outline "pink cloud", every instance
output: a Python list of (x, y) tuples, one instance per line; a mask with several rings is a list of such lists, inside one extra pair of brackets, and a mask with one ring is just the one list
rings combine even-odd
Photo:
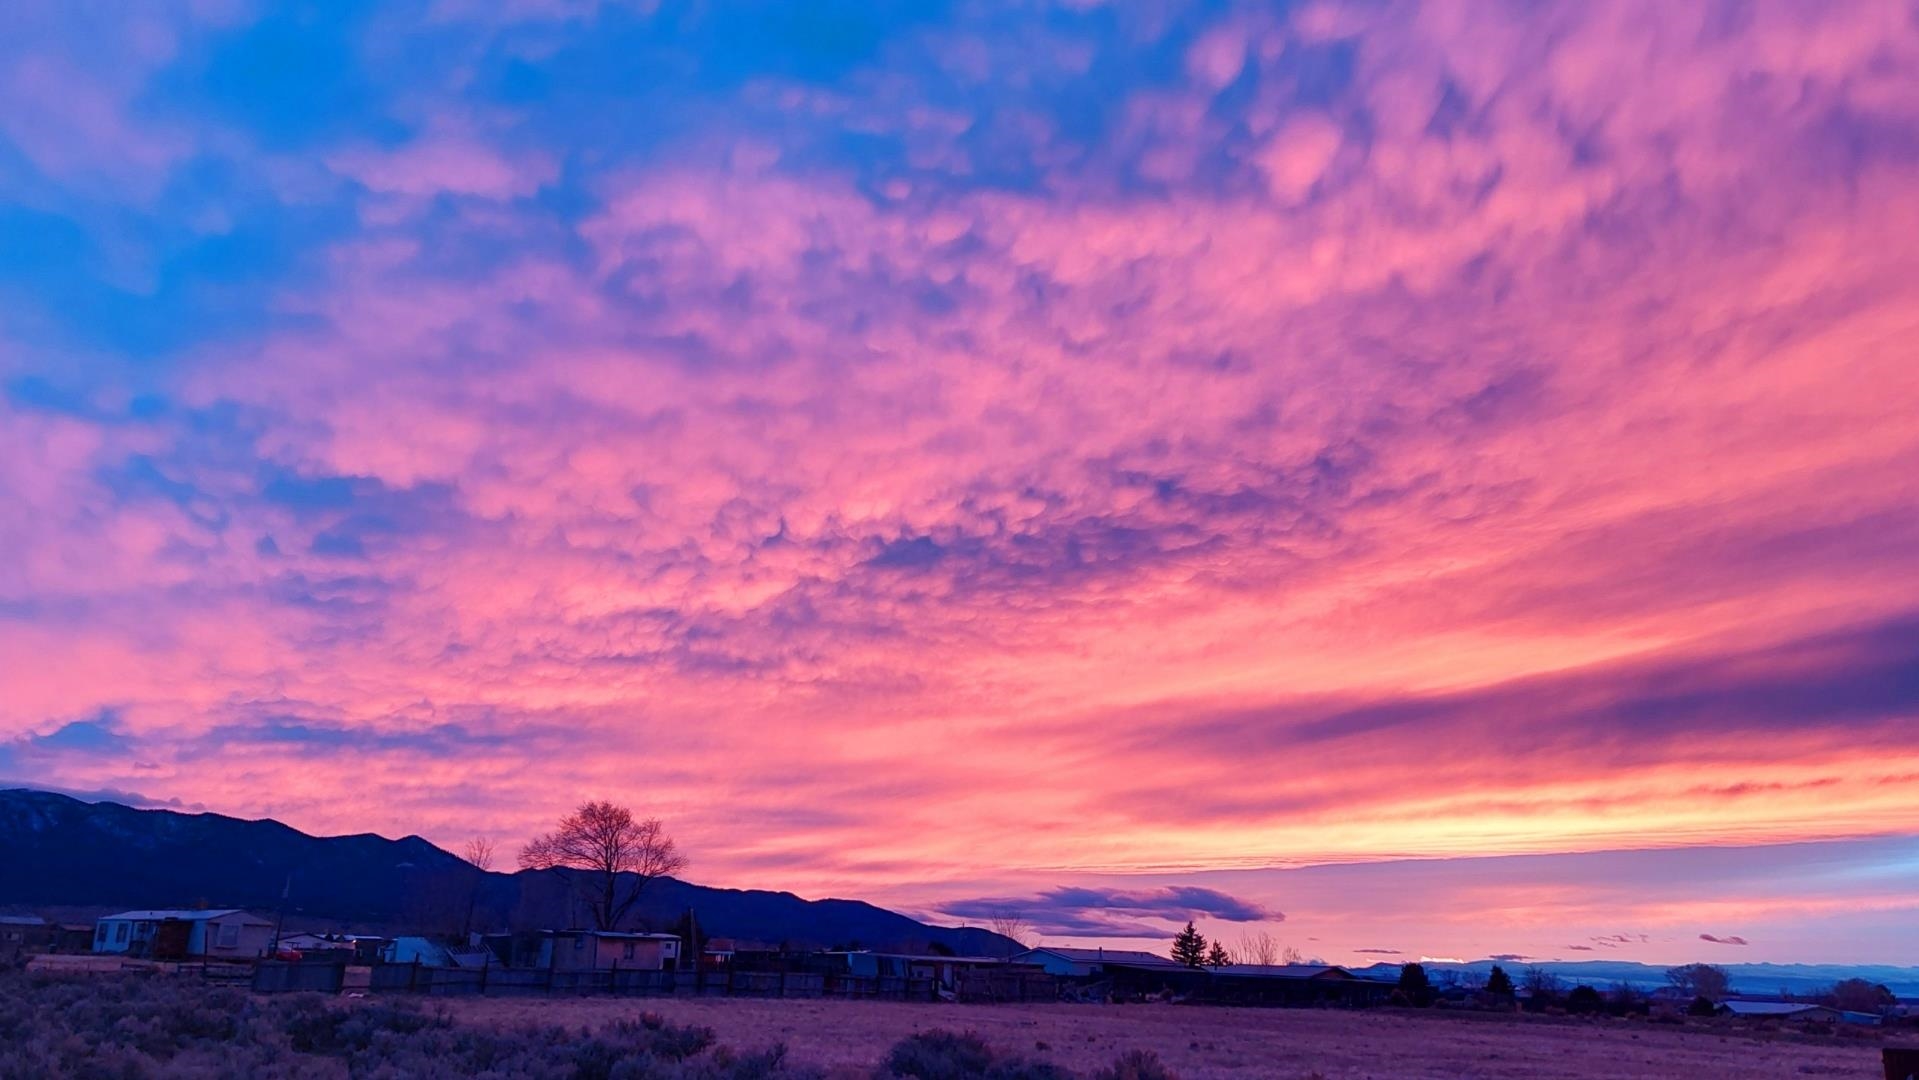
[(509, 155), (472, 138), (457, 136), (428, 136), (393, 150), (358, 149), (338, 154), (329, 161), (332, 167), (376, 191), (409, 196), (466, 195), (498, 199), (528, 196), (557, 175), (557, 167), (539, 152)]
[[(515, 204), (557, 180), (559, 159), (450, 122), (390, 152), (346, 143), (324, 159), (371, 191), (353, 231), (275, 298), (273, 330), (204, 344), (164, 387), (184, 411), (234, 417), (230, 455), (177, 416), (118, 426), (0, 406), (0, 491), (29, 512), (0, 522), (5, 597), (32, 596), (35, 618), (0, 622), (0, 653), (35, 658), (0, 708), (0, 736), (115, 703), (149, 767), (49, 759), (60, 784), (127, 787), (320, 828), (529, 835), (577, 791), (631, 799), (671, 818), (709, 881), (873, 891), (948, 873), (990, 850), (998, 871), (1192, 872), (1278, 863), (1897, 833), (1919, 803), (1911, 702), (1881, 689), (1910, 614), (1915, 460), (1914, 255), (1884, 238), (1918, 232), (1912, 163), (1893, 150), (1828, 171), (1834, 115), (1911, 123), (1911, 34), (1860, 8), (1706, 28), (1693, 10), (1315, 6), (1282, 29), (1211, 28), (1182, 57), (1203, 88), (1243, 79), (1254, 102), (1229, 123), (1188, 87), (1137, 92), (1095, 148), (1038, 119), (1001, 129), (993, 109), (858, 101), (773, 80), (741, 94), (907, 146), (888, 183), (782, 151), (776, 132), (698, 132), (646, 161), (593, 174), (576, 221)], [(1353, 83), (1306, 107), (1271, 64), (1289, 41), (1350, 43)], [(355, 744), (356, 785), (309, 779), (306, 737)], [(953, 69), (987, 80), (1017, 51), (954, 46)], [(961, 184), (984, 163), (1031, 153), (1022, 183)], [(448, 236), (485, 253), (447, 273)], [(322, 492), (275, 501), (263, 475)], [(157, 170), (171, 158), (136, 139), (126, 153)], [(137, 458), (152, 469), (115, 486), (110, 467)]]

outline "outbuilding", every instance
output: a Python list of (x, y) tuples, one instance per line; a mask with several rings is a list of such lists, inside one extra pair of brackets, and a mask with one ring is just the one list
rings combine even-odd
[(1810, 1002), (1728, 1000), (1718, 1005), (1716, 1012), (1718, 1016), (1751, 1019), (1765, 1019), (1801, 1022), (1845, 1023), (1872, 1026), (1882, 1022), (1882, 1018), (1876, 1014), (1846, 1011)]

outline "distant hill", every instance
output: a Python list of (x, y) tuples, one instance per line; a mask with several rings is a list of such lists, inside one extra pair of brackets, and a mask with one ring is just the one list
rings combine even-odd
[[(0, 798), (0, 910), (85, 913), (132, 908), (231, 906), (272, 913), (284, 903), (288, 926), (427, 931), (456, 930), (467, 924), (469, 910), (475, 927), (538, 928), (577, 924), (565, 884), (550, 872), (479, 873), (462, 860), (415, 835), (393, 840), (371, 834), (313, 837), (275, 821), (135, 808), (28, 789), (5, 789)], [(1011, 944), (985, 929), (932, 926), (864, 902), (838, 899), (807, 900), (785, 892), (712, 888), (672, 879), (650, 883), (635, 914), (640, 925), (669, 930), (690, 907), (705, 934), (777, 943), (923, 949), (936, 944), (963, 954), (1001, 954)]]
[[(1763, 996), (1785, 990), (1797, 996), (1823, 992), (1842, 979), (1861, 978), (1884, 985), (1900, 998), (1919, 998), (1919, 968), (1878, 965), (1735, 963), (1718, 965), (1726, 969), (1733, 992)], [(1602, 989), (1623, 983), (1647, 992), (1667, 984), (1665, 967), (1625, 961), (1596, 961), (1568, 962), (1506, 962), (1501, 965), (1517, 980), (1528, 967), (1538, 967), (1555, 975), (1569, 987), (1583, 983)], [(1498, 961), (1482, 960), (1465, 963), (1428, 962), (1421, 965), (1430, 973), (1469, 972), (1482, 979)], [(1364, 977), (1386, 979), (1396, 977), (1401, 964), (1379, 963), (1351, 970)]]

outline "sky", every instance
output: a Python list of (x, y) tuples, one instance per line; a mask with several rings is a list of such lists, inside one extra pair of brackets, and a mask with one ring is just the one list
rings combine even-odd
[(1334, 962), (1427, 956), (1919, 963), (1919, 244), (1919, 75), (1919, 8), (1910, 3), (1192, 3), (656, 4), (585, 0), (23, 2), (0, 13), (0, 781), (283, 821), (310, 832), (493, 838), (507, 852), (589, 796), (665, 818), (701, 883), (858, 897), (955, 922), (1017, 910), (1047, 942), (1159, 944), (1187, 919), (1228, 942), (1259, 931)]

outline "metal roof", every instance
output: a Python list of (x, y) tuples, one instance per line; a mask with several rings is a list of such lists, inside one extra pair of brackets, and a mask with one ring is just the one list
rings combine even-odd
[(550, 935), (582, 935), (615, 940), (678, 940), (678, 935), (665, 933), (639, 932), (628, 932), (582, 929), (542, 931)]
[(1046, 946), (1029, 950), (1019, 955), (1029, 955), (1033, 953), (1048, 953), (1073, 962), (1169, 962), (1165, 956), (1141, 950), (1126, 950), (1095, 948)]
[(102, 917), (101, 921), (205, 921), (236, 914), (248, 916), (263, 924), (271, 921), (250, 914), (242, 909), (155, 909), (128, 911)]
[(1815, 1003), (1805, 1002), (1779, 1002), (1730, 1000), (1722, 1003), (1719, 1007), (1736, 1015), (1769, 1016), (1789, 1015), (1816, 1010), (1832, 1012), (1837, 1011)]
[(0, 916), (0, 925), (37, 926), (47, 925), (46, 920), (36, 916)]
[(1311, 964), (1265, 965), (1249, 965), (1231, 964), (1209, 969), (1217, 973), (1240, 976), (1279, 978), (1314, 978), (1332, 975), (1343, 978), (1357, 978), (1350, 971), (1335, 965)]

